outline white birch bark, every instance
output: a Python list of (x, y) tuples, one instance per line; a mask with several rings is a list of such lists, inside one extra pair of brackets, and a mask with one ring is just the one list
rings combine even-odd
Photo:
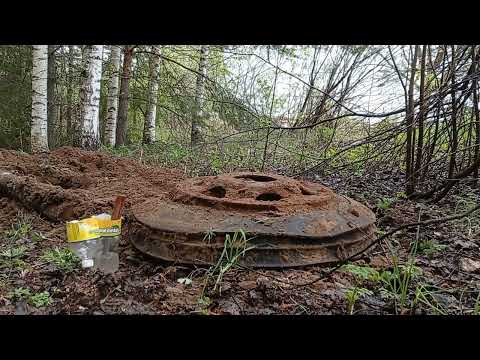
[(105, 144), (111, 146), (115, 146), (118, 108), (119, 94), (119, 73), (121, 56), (120, 55), (121, 47), (115, 45), (111, 47), (111, 69), (112, 73), (109, 82), (108, 89), (107, 108), (107, 112), (105, 120), (105, 134), (104, 138)]
[(150, 71), (148, 93), (147, 108), (145, 118), (144, 127), (143, 142), (146, 144), (150, 144), (156, 141), (155, 122), (156, 118), (159, 78), (160, 62), (159, 47), (155, 45), (151, 47), (153, 53), (150, 59)]
[(192, 123), (191, 136), (191, 144), (195, 146), (200, 140), (200, 123), (203, 116), (204, 94), (204, 84), (206, 73), (206, 62), (208, 54), (208, 47), (203, 44), (200, 48), (200, 58), (197, 79), (196, 83), (195, 100), (195, 113), (193, 117)]
[(66, 119), (67, 117), (66, 129), (67, 133), (70, 137), (72, 129), (72, 126), (74, 126), (73, 113), (73, 88), (74, 74), (73, 68), (74, 58), (74, 45), (68, 45), (68, 68), (67, 77), (68, 81), (67, 90), (66, 97), (67, 95), (67, 110)]
[(32, 52), (32, 111), (31, 134), (31, 149), (32, 153), (36, 153), (48, 151), (47, 118), (47, 94), (48, 72), (48, 45), (33, 45)]
[(81, 120), (82, 124), (81, 129), (82, 134), (81, 139), (82, 140), (81, 144), (83, 148), (95, 149), (99, 147), (100, 143), (99, 138), (99, 112), (101, 76), (102, 72), (102, 61), (103, 45), (92, 45), (87, 49), (86, 60), (86, 71), (87, 71), (84, 91), (83, 108), (82, 112), (83, 117)]
[(56, 84), (56, 56), (57, 46), (53, 45), (48, 45), (48, 71), (47, 94), (47, 130), (48, 141), (49, 147), (55, 147), (55, 133), (59, 130), (61, 130), (61, 125), (57, 123), (58, 119), (57, 113), (56, 96), (55, 92)]

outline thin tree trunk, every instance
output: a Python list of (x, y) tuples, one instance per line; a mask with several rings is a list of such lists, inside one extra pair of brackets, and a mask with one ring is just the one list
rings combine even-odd
[[(425, 168), (423, 172), (422, 181), (424, 181), (429, 171), (430, 163), (433, 157), (434, 151), (439, 137), (440, 117), (440, 112), (443, 107), (442, 102), (439, 102), (436, 109), (435, 122), (435, 127), (433, 137), (431, 142), (429, 145), (429, 149), (425, 163)], [(445, 74), (446, 66), (446, 58), (445, 54), (446, 52), (446, 48), (440, 48), (434, 61), (432, 65), (432, 70), (436, 80), (438, 79), (435, 69), (437, 69), (442, 62), (441, 76), (439, 81), (440, 85), (444, 83)], [(432, 192), (430, 196), (434, 194)]]
[[(474, 115), (472, 110), (469, 115), (468, 129), (466, 132), (467, 136), (465, 148), (469, 150), (467, 150), (462, 157), (462, 160), (460, 165), (459, 168), (463, 168), (464, 166), (464, 162), (466, 161), (468, 167), (472, 162), (472, 155), (474, 151), (474, 147), (472, 145), (473, 132), (474, 120)], [(467, 117), (467, 113), (463, 107), (462, 110), (461, 118)]]
[(84, 112), (85, 108), (84, 104), (86, 103), (87, 99), (88, 68), (88, 59), (90, 51), (90, 46), (80, 45), (81, 53), (81, 62), (79, 78), (79, 97), (78, 104), (75, 108), (76, 112), (75, 120), (72, 124), (71, 137), (73, 146), (82, 147), (82, 132), (83, 120), (85, 116)]
[[(272, 124), (273, 122), (273, 108), (275, 99), (276, 91), (276, 87), (278, 75), (278, 54), (277, 56), (277, 65), (275, 71), (274, 84), (273, 82), (272, 100), (270, 106), (269, 117)], [(266, 163), (267, 153), (269, 138), (271, 131), (271, 129), (267, 129), (267, 131), (264, 148), (262, 159), (262, 162), (261, 171), (264, 171), (265, 163)]]
[(195, 96), (195, 111), (192, 119), (191, 138), (191, 145), (196, 146), (201, 141), (200, 124), (203, 117), (203, 109), (204, 100), (203, 102), (204, 92), (204, 79), (206, 75), (206, 61), (208, 54), (208, 47), (204, 45), (200, 47), (200, 58), (197, 78)]
[(448, 178), (451, 179), (453, 178), (456, 166), (456, 154), (458, 146), (457, 120), (456, 92), (455, 85), (456, 78), (455, 69), (456, 71), (455, 47), (456, 46), (452, 45), (452, 60), (451, 67), (452, 75), (451, 79), (452, 89), (452, 111), (451, 118), (452, 136), (452, 140), (450, 150), (450, 158)]
[(416, 67), (417, 60), (419, 49), (419, 45), (416, 45), (414, 53), (411, 64), (411, 71), (409, 83), (408, 99), (406, 119), (407, 129), (406, 159), (406, 173), (407, 179), (406, 194), (409, 195), (413, 194), (415, 188), (413, 178), (413, 145), (414, 145), (412, 141), (413, 135), (414, 102), (414, 87)]
[(318, 71), (315, 74), (316, 68), (316, 62), (318, 53), (321, 48), (321, 46), (314, 46), (313, 62), (310, 74), (309, 81), (309, 86), (307, 92), (301, 108), (299, 112), (298, 117), (293, 126), (297, 126), (298, 122), (299, 119), (303, 116), (308, 104), (309, 103), (313, 88)]
[(90, 149), (96, 149), (100, 146), (99, 129), (99, 114), (100, 92), (102, 69), (102, 61), (103, 45), (91, 45), (88, 50), (86, 61), (87, 76), (85, 84), (84, 93), (85, 98), (82, 104), (81, 135), (81, 144), (83, 148)]
[(155, 124), (157, 107), (159, 72), (160, 68), (160, 64), (159, 47), (155, 45), (152, 48), (153, 55), (150, 58), (150, 71), (148, 91), (148, 99), (147, 108), (145, 116), (143, 136), (143, 144), (149, 144), (154, 143), (156, 139)]
[(54, 147), (55, 143), (55, 131), (57, 124), (57, 111), (55, 95), (56, 79), (56, 71), (55, 54), (56, 46), (52, 45), (48, 45), (48, 73), (47, 96), (47, 111), (48, 133), (48, 140), (50, 147)]
[(134, 47), (128, 45), (124, 47), (124, 57), (120, 90), (120, 95), (119, 100), (117, 122), (116, 137), (116, 141), (115, 146), (117, 147), (125, 145), (127, 139), (128, 119), (128, 105), (129, 87), (129, 83), (131, 75), (134, 51)]
[(67, 116), (66, 130), (68, 135), (71, 134), (73, 121), (73, 113), (72, 109), (73, 107), (73, 79), (74, 81), (73, 72), (74, 72), (73, 68), (73, 64), (74, 52), (73, 45), (68, 45), (68, 72), (67, 79), (68, 77), (67, 90), (67, 111), (66, 118)]
[[(475, 121), (476, 137), (475, 144), (474, 159), (475, 167), (473, 173), (475, 187), (478, 183), (479, 172), (480, 156), (480, 118), (479, 107), (478, 90), (477, 92), (478, 86), (478, 79), (473, 79), (473, 109), (475, 117)], [(477, 68), (477, 64), (474, 64), (475, 68)], [(474, 55), (471, 56), (475, 59)], [(475, 53), (475, 51), (472, 52)]]
[(32, 112), (31, 135), (31, 149), (32, 153), (44, 152), (48, 151), (48, 136), (47, 132), (48, 128), (47, 113), (47, 97), (48, 75), (48, 45), (33, 45), (32, 52)]
[(429, 170), (430, 163), (433, 157), (434, 152), (438, 137), (439, 128), (440, 108), (441, 104), (440, 103), (436, 110), (437, 115), (435, 117), (435, 123), (434, 132), (428, 147), (425, 163), (425, 165), (422, 174), (421, 181), (423, 182), (425, 180)]
[(107, 114), (105, 120), (105, 133), (104, 140), (106, 145), (111, 146), (115, 145), (116, 136), (116, 132), (118, 109), (118, 101), (119, 79), (120, 57), (120, 47), (115, 45), (111, 46), (111, 56), (110, 63), (112, 72), (109, 81), (108, 89), (107, 108)]
[(425, 83), (426, 61), (426, 57), (427, 47), (425, 44), (422, 49), (420, 81), (420, 108), (418, 122), (418, 139), (416, 157), (414, 180), (415, 185), (420, 174), (423, 154), (424, 123), (426, 115), (425, 92)]

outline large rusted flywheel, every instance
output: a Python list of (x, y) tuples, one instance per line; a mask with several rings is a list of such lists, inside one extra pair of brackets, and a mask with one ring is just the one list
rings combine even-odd
[(178, 184), (168, 197), (151, 199), (133, 208), (134, 223), (131, 229), (130, 239), (135, 247), (145, 254), (164, 260), (187, 264), (210, 265), (215, 263), (224, 247), (225, 236), (241, 229), (247, 234), (248, 246), (254, 246), (240, 259), (243, 265), (253, 267), (292, 267), (334, 262), (341, 260), (367, 247), (375, 238), (375, 215), (365, 206), (349, 198), (335, 194), (332, 190), (322, 185), (271, 174), (243, 172), (223, 175), (192, 178)]

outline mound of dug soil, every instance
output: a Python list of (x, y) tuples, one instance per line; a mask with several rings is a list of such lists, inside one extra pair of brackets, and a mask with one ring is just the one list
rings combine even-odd
[(135, 160), (112, 156), (101, 152), (93, 152), (67, 147), (62, 147), (47, 154), (33, 155), (15, 151), (0, 149), (0, 201), (4, 203), (7, 198), (23, 207), (37, 211), (51, 221), (64, 221), (89, 216), (95, 213), (111, 210), (112, 203), (116, 195), (122, 194), (127, 196), (126, 209), (128, 215), (129, 207), (152, 197), (161, 197), (172, 189), (173, 185), (178, 181), (184, 178), (184, 174), (178, 170), (153, 167), (144, 165)]

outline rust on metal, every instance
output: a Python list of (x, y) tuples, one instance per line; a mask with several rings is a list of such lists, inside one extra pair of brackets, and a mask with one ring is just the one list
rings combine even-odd
[(168, 197), (151, 199), (133, 208), (134, 222), (130, 236), (133, 245), (142, 252), (159, 259), (189, 264), (210, 265), (215, 263), (224, 246), (225, 236), (241, 229), (247, 234), (248, 246), (253, 246), (240, 261), (243, 265), (253, 267), (293, 267), (336, 262), (367, 247), (375, 238), (375, 216), (367, 207), (349, 198), (335, 194), (331, 189), (319, 184), (271, 174), (248, 172), (193, 178), (180, 182)]

